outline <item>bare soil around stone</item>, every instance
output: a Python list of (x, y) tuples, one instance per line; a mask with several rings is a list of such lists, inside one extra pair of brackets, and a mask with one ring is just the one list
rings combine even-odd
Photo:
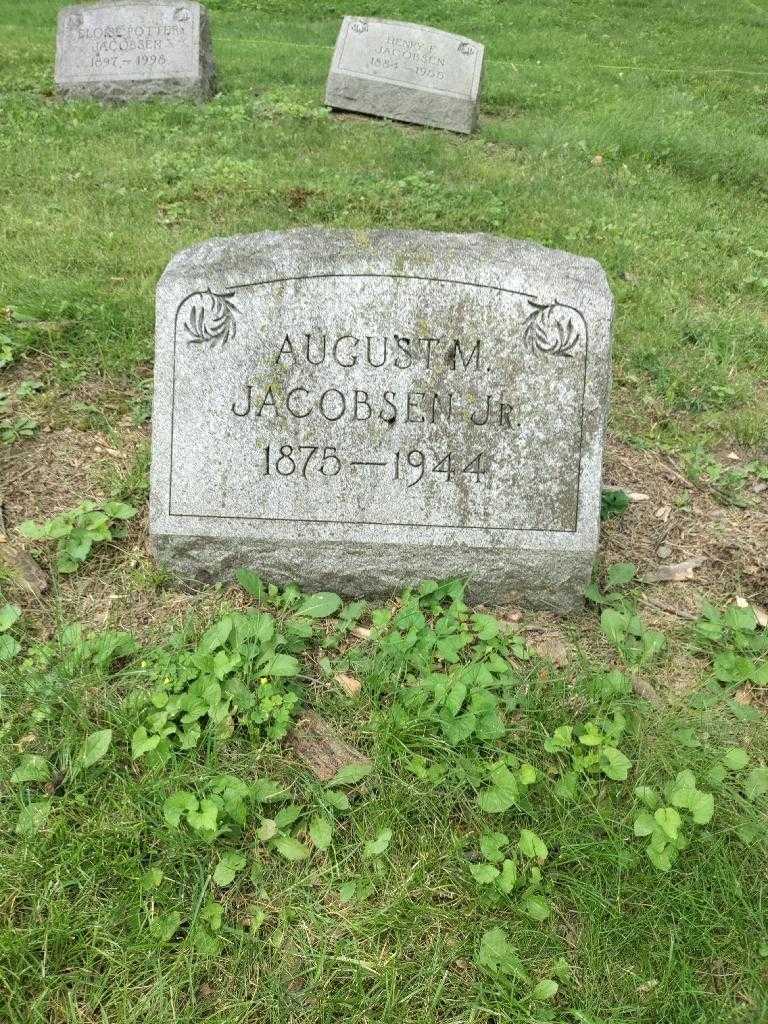
[[(746, 508), (725, 504), (715, 490), (693, 484), (669, 456), (625, 445), (608, 434), (603, 484), (626, 491), (632, 498), (625, 512), (602, 523), (598, 566), (602, 573), (614, 563), (633, 562), (639, 577), (660, 567), (700, 560), (689, 580), (643, 585), (639, 599), (648, 623), (666, 630), (683, 628), (698, 616), (705, 600), (719, 607), (740, 596), (761, 608), (768, 607), (768, 497), (749, 494)], [(115, 480), (124, 479), (147, 451), (150, 425), (133, 426), (129, 414), (112, 416), (109, 430), (88, 428), (89, 410), (108, 409), (115, 393), (100, 381), (84, 379), (68, 397), (54, 390), (37, 395), (27, 410), (41, 425), (35, 438), (4, 450), (7, 485), (3, 503), (8, 533), (26, 519), (44, 520), (87, 499), (104, 500)], [(21, 592), (15, 598), (42, 622), (57, 601), (70, 613), (100, 626), (134, 631), (141, 636), (154, 636), (169, 623), (180, 624), (188, 614), (211, 614), (223, 598), (155, 570), (148, 548), (146, 511), (141, 507), (125, 541), (98, 555), (76, 576), (58, 578), (55, 594), (43, 599)], [(594, 613), (586, 609), (566, 617), (516, 608), (489, 609), (503, 617), (510, 612), (533, 646), (561, 668), (579, 650), (609, 651), (596, 626)], [(670, 670), (656, 682), (662, 693), (668, 688), (673, 696), (696, 685), (700, 674), (695, 662), (690, 671)], [(12, 368), (7, 379), (8, 387), (33, 376), (52, 380), (52, 367), (40, 360)], [(52, 551), (27, 543), (27, 547), (50, 575)], [(754, 453), (742, 450), (739, 458), (747, 463)], [(228, 587), (227, 601), (239, 592)]]

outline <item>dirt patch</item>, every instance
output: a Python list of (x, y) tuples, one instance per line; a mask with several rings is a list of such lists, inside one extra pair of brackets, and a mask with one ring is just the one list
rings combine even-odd
[(310, 712), (302, 716), (286, 738), (286, 745), (312, 772), (319, 781), (326, 782), (334, 778), (341, 769), (352, 766), (367, 768), (371, 763), (368, 758), (341, 738), (327, 722), (318, 715)]
[(98, 431), (82, 431), (69, 427), (59, 430), (43, 430), (35, 438), (13, 445), (6, 458), (6, 468), (4, 504), (9, 530), (25, 519), (43, 520), (87, 500), (101, 501), (108, 497), (105, 484), (111, 475), (127, 475), (147, 437), (143, 433), (126, 430), (120, 448), (116, 448), (111, 437)]
[(25, 359), (9, 367), (3, 374), (3, 389), (11, 395), (10, 417), (22, 415), (39, 423), (39, 429), (34, 436), (4, 447), (0, 452), (2, 459), (3, 502), (8, 532), (25, 519), (44, 520), (89, 499), (99, 501), (108, 497), (108, 485), (126, 476), (135, 463), (141, 447), (148, 442), (149, 432), (147, 425), (134, 425), (130, 415), (117, 411), (126, 404), (124, 392), (119, 394), (99, 380), (84, 381), (65, 393), (50, 385), (20, 402), (13, 397), (16, 389), (23, 380), (39, 380), (46, 384), (52, 376), (51, 367), (41, 359)]
[[(102, 501), (113, 495), (114, 487), (134, 473), (140, 453), (149, 444), (149, 424), (134, 425), (131, 415), (117, 411), (126, 406), (126, 395), (98, 380), (86, 380), (65, 395), (53, 385), (25, 401), (24, 414), (41, 424), (35, 437), (1, 448), (5, 525), (10, 537), (16, 540), (15, 529), (24, 519), (46, 520), (87, 500)], [(132, 633), (142, 642), (149, 642), (181, 626), (193, 614), (207, 620), (248, 598), (240, 589), (190, 588), (181, 581), (171, 580), (149, 555), (146, 501), (135, 501), (140, 513), (128, 523), (124, 539), (96, 547), (80, 571), (55, 578), (55, 545), (24, 543), (55, 584), (44, 598), (27, 593), (14, 593), (14, 599), (24, 608), (26, 620), (43, 639), (50, 636), (57, 622), (82, 622), (88, 630), (121, 629)], [(3, 379), (3, 389), (12, 392), (23, 379), (51, 380), (51, 370), (45, 363), (26, 360), (9, 368)], [(103, 429), (87, 425), (93, 418), (104, 420)], [(56, 602), (57, 615), (52, 614), (52, 601)]]
[(195, 592), (184, 589), (183, 583), (166, 578), (159, 572), (146, 551), (138, 549), (131, 537), (123, 548), (115, 547), (100, 552), (79, 572), (61, 581), (59, 598), (62, 618), (67, 621), (80, 621), (93, 630), (107, 629), (122, 630), (132, 633), (140, 642), (150, 644), (179, 629), (192, 617), (208, 622), (222, 614), (245, 597), (242, 591), (209, 588)]
[(700, 558), (704, 560), (690, 581), (649, 585), (645, 590), (649, 597), (680, 611), (695, 615), (705, 595), (716, 603), (739, 595), (763, 606), (768, 595), (768, 495), (755, 495), (750, 508), (724, 507), (710, 490), (695, 487), (659, 453), (634, 450), (609, 437), (606, 453), (604, 473), (605, 486), (619, 488), (648, 498), (632, 502), (622, 516), (607, 520), (602, 526), (601, 557), (605, 564), (621, 561), (636, 563), (640, 575), (664, 565)]
[(310, 200), (318, 194), (316, 191), (301, 187), (289, 188), (286, 194), (288, 205), (291, 210), (299, 210), (304, 209)]
[(683, 697), (696, 691), (701, 685), (706, 672), (706, 663), (689, 655), (679, 655), (675, 654), (667, 662), (659, 666), (657, 674), (654, 680), (654, 685), (661, 693)]

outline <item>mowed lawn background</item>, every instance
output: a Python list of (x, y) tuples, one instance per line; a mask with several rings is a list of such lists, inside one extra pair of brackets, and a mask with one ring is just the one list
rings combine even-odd
[[(743, 502), (743, 549), (702, 581), (702, 591), (722, 607), (744, 580), (749, 600), (767, 606), (765, 491), (754, 490), (768, 460), (768, 9), (765, 0), (407, 0), (346, 6), (312, 1), (209, 0), (220, 95), (204, 106), (177, 102), (113, 107), (57, 100), (53, 91), (56, 0), (0, 0), (0, 332), (14, 359), (1, 374), (13, 384), (34, 376), (44, 389), (16, 404), (40, 423), (38, 435), (0, 448), (10, 468), (5, 496), (9, 531), (24, 515), (41, 519), (92, 496), (94, 488), (145, 507), (155, 283), (174, 252), (208, 237), (312, 225), (492, 232), (594, 257), (605, 267), (616, 301), (611, 443), (621, 448), (627, 489), (656, 492), (648, 458), (671, 461), (678, 475), (658, 500), (671, 510), (674, 485), (696, 542), (726, 527), (698, 514), (714, 493), (731, 511)], [(248, 869), (233, 885), (217, 887), (211, 877), (221, 851), (163, 821), (167, 795), (223, 772), (281, 779), (305, 808), (325, 799), (307, 771), (274, 742), (207, 743), (157, 769), (131, 759), (131, 734), (139, 720), (129, 698), (148, 684), (140, 659), (114, 665), (74, 660), (61, 638), (64, 625), (78, 618), (88, 630), (132, 623), (147, 649), (187, 615), (186, 643), (236, 598), (216, 590), (192, 598), (177, 594), (143, 548), (142, 526), (36, 602), (25, 601), (18, 631), (27, 660), (0, 673), (0, 1019), (17, 1024), (321, 1022), (644, 1024), (762, 1024), (768, 1017), (765, 807), (727, 779), (716, 793), (714, 820), (666, 875), (651, 867), (633, 830), (636, 784), (661, 787), (689, 767), (701, 782), (731, 747), (748, 750), (750, 768), (766, 764), (765, 700), (751, 720), (675, 696), (656, 710), (602, 676), (621, 661), (601, 637), (594, 609), (563, 624), (568, 654), (516, 662), (521, 695), (509, 708), (506, 748), (553, 775), (541, 743), (557, 726), (621, 712), (629, 722), (620, 744), (634, 762), (628, 783), (586, 780), (578, 803), (563, 802), (545, 786), (525, 814), (488, 821), (467, 782), (489, 750), (456, 751), (397, 708), (404, 666), (382, 648), (354, 657), (363, 692), (355, 703), (327, 686), (308, 690), (309, 701), (373, 758), (375, 768), (328, 853), (297, 864), (248, 850)], [(487, 57), (479, 130), (471, 137), (326, 112), (322, 98), (333, 45), (344, 13), (422, 22), (481, 40)], [(497, 828), (516, 840), (521, 826), (537, 830), (550, 846), (544, 873), (552, 917), (536, 922), (476, 885), (467, 865), (479, 861), (477, 837)], [(684, 679), (695, 691), (713, 664), (672, 609), (664, 653), (637, 671), (648, 684)], [(7, 781), (29, 752), (52, 764), (50, 820), (33, 838), (14, 835), (19, 809), (42, 793)], [(618, 563), (657, 557), (647, 534), (608, 526), (602, 558)], [(503, 926), (526, 976), (477, 964), (481, 935)], [(85, 735), (108, 728), (115, 734), (108, 755), (89, 771), (70, 772)], [(224, 915), (207, 951), (187, 938), (214, 894)], [(77, 472), (93, 436), (115, 463), (98, 477)], [(407, 767), (414, 752), (449, 773), (439, 784)], [(365, 858), (359, 851), (388, 828), (393, 838), (384, 856)], [(557, 978), (556, 997), (531, 995), (537, 981)], [(52, 488), (25, 490), (42, 466)]]
[(617, 300), (614, 428), (657, 441), (765, 443), (768, 430), (759, 382), (766, 377), (768, 274), (768, 57), (764, 46), (768, 13), (755, 3), (646, 2), (409, 2), (357, 5), (354, 12), (428, 23), (482, 40), (488, 49), (480, 128), (472, 139), (356, 118), (327, 117), (322, 102), (331, 53), (344, 8), (319, 2), (278, 3), (223, 0), (210, 4), (221, 94), (211, 104), (104, 108), (96, 104), (61, 104), (51, 96), (57, 3), (0, 1), (3, 35), (0, 187), (5, 213), (2, 224), (2, 292), (7, 304), (44, 319), (74, 319), (76, 324), (55, 339), (37, 338), (38, 347), (59, 345), (74, 371), (129, 375), (152, 358), (153, 286), (172, 253), (206, 237), (315, 224), (362, 228), (375, 226), (494, 232), (592, 256), (604, 264)]

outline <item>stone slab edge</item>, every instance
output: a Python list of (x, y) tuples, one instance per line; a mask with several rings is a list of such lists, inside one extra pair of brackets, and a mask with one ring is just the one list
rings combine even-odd
[[(415, 26), (431, 32), (438, 32), (477, 48), (480, 52), (481, 71), (477, 83), (475, 95), (468, 98), (441, 95), (429, 89), (416, 86), (369, 79), (346, 71), (337, 70), (347, 26), (350, 22), (361, 19), (345, 16), (337, 40), (326, 85), (325, 104), (333, 109), (343, 110), (453, 131), (462, 134), (471, 134), (477, 126), (480, 94), (484, 72), (485, 47), (474, 40), (425, 26)], [(414, 24), (384, 19), (369, 19), (378, 23), (398, 26)]]
[[(487, 603), (518, 602), (563, 612), (580, 605), (598, 545), (603, 442), (611, 383), (610, 360), (613, 299), (602, 267), (596, 261), (533, 244), (480, 234), (458, 235), (417, 231), (298, 229), (210, 240), (179, 252), (169, 263), (157, 286), (155, 383), (153, 412), (150, 520), (150, 546), (159, 560), (180, 574), (203, 581), (231, 580), (238, 568), (251, 567), (276, 583), (296, 582), (306, 589), (332, 589), (347, 595), (385, 595), (426, 578), (462, 577), (470, 580), (470, 599)], [(435, 531), (436, 539), (430, 544), (413, 544), (394, 527), (371, 528), (307, 524), (298, 538), (294, 524), (270, 523), (270, 537), (258, 537), (258, 528), (241, 520), (229, 522), (224, 537), (207, 520), (185, 516), (181, 524), (168, 515), (164, 506), (170, 471), (170, 436), (174, 317), (180, 299), (197, 290), (225, 291), (238, 283), (329, 271), (388, 273), (424, 276), (426, 269), (439, 268), (439, 276), (530, 291), (542, 299), (582, 307), (591, 333), (587, 363), (578, 525), (575, 533), (505, 531), (505, 538), (461, 530)]]

